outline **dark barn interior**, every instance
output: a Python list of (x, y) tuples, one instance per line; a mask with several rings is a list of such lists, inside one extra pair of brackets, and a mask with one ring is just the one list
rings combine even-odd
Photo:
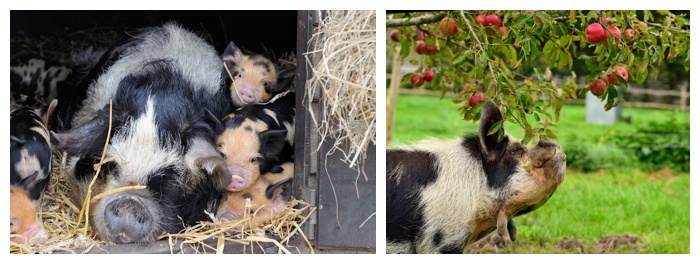
[[(159, 26), (168, 21), (176, 21), (187, 28), (199, 33), (213, 45), (221, 53), (230, 41), (234, 41), (238, 47), (248, 52), (266, 55), (276, 59), (296, 51), (296, 25), (297, 11), (192, 11), (182, 10), (160, 11), (151, 10), (145, 11), (109, 11), (105, 10), (93, 11), (88, 10), (64, 11), (25, 11), (11, 10), (10, 25), (11, 39), (41, 39), (51, 41), (51, 37), (56, 37), (55, 43), (43, 43), (36, 40), (35, 54), (28, 54), (32, 51), (20, 50), (15, 41), (11, 41), (11, 60), (20, 55), (40, 55), (61, 61), (68, 53), (56, 59), (48, 49), (64, 42), (75, 48), (83, 47), (88, 44), (99, 45), (107, 45), (113, 41), (111, 38), (118, 37), (129, 29), (152, 26)], [(25, 49), (31, 48), (30, 44), (21, 46)], [(68, 47), (59, 47), (64, 52)]]

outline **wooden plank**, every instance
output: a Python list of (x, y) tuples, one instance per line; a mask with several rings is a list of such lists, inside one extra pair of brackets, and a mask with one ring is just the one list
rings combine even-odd
[[(308, 103), (304, 99), (306, 92), (306, 82), (309, 78), (310, 67), (304, 55), (308, 50), (307, 44), (313, 33), (314, 24), (317, 19), (315, 11), (302, 10), (297, 12), (297, 67), (295, 132), (294, 136), (295, 148), (294, 154), (295, 158), (293, 189), (293, 196), (310, 203), (312, 206), (316, 206), (317, 194), (316, 192), (318, 180), (312, 166), (313, 161), (316, 157), (312, 154), (317, 146), (310, 144), (318, 140), (312, 140), (312, 137), (318, 137), (313, 125), (311, 114), (314, 110), (308, 108)], [(315, 241), (316, 221), (311, 221), (301, 227), (310, 240)]]
[(368, 148), (365, 159), (359, 164), (359, 168), (364, 168), (365, 176), (354, 169), (349, 168), (347, 164), (342, 161), (343, 155), (339, 150), (329, 156), (324, 155), (333, 144), (333, 139), (327, 139), (319, 152), (321, 156), (321, 164), (319, 169), (320, 191), (318, 214), (318, 246), (325, 248), (351, 248), (357, 250), (374, 250), (376, 244), (376, 146), (372, 145)]

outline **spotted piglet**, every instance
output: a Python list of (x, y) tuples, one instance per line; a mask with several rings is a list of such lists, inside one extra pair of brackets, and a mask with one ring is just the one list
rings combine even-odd
[(260, 177), (248, 188), (242, 191), (234, 192), (229, 192), (222, 198), (216, 215), (219, 220), (223, 222), (227, 222), (241, 220), (250, 218), (250, 220), (243, 225), (237, 226), (232, 230), (240, 230), (242, 226), (253, 228), (261, 225), (269, 221), (284, 209), (291, 198), (291, 191), (293, 176), (294, 166), (293, 162), (288, 162), (281, 165), (282, 172), (278, 173), (267, 172)]
[(50, 138), (47, 126), (48, 119), (56, 106), (58, 100), (53, 100), (48, 106), (39, 111), (25, 107), (10, 111), (10, 177), (11, 185), (17, 186), (26, 190), (35, 208), (39, 208), (41, 199), (50, 177), (51, 169), (52, 150)]
[(27, 192), (22, 188), (10, 185), (10, 241), (19, 244), (26, 244), (43, 245), (48, 239), (48, 232), (43, 227), (40, 220), (37, 216), (36, 212)]
[(261, 175), (269, 172), (278, 173), (282, 170), (280, 164), (293, 160), (294, 117), (295, 109), (295, 93), (289, 92), (266, 104), (255, 104), (247, 105), (226, 116), (218, 126), (219, 130), (217, 142), (219, 149), (223, 154), (232, 177), (232, 180), (227, 190), (233, 192), (241, 191), (250, 187)]
[(241, 51), (233, 42), (230, 42), (223, 54), (223, 59), (227, 72), (232, 79), (230, 82), (231, 98), (234, 106), (239, 107), (248, 104), (263, 103), (271, 100), (274, 96), (287, 90), (295, 74), (295, 67), (276, 66), (267, 58), (261, 55), (245, 55)]

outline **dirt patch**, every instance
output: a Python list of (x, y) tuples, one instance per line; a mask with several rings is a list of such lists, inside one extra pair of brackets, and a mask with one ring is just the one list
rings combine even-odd
[(616, 253), (617, 250), (625, 247), (636, 253), (640, 253), (644, 251), (643, 246), (642, 248), (641, 238), (636, 235), (628, 233), (622, 235), (609, 235), (603, 236), (595, 246), (595, 254), (603, 254)]
[(564, 237), (558, 244), (559, 249), (567, 251), (575, 252), (580, 253), (585, 253), (585, 250), (583, 245), (579, 240), (571, 238)]
[(467, 250), (468, 253), (476, 254), (493, 253), (502, 253), (502, 249), (508, 245), (512, 243), (508, 235), (500, 236), (496, 233), (492, 233), (492, 234), (480, 240), (474, 244), (470, 246)]
[(581, 240), (574, 238), (565, 237), (558, 242), (549, 242), (544, 240), (534, 241), (519, 240), (512, 242), (507, 235), (502, 237), (493, 233), (467, 248), (467, 253), (474, 254), (496, 254), (500, 253), (533, 254), (531, 253), (564, 254), (606, 254), (629, 253), (642, 253), (645, 251), (640, 237), (636, 235), (628, 233), (620, 235), (604, 235), (598, 241), (592, 240)]

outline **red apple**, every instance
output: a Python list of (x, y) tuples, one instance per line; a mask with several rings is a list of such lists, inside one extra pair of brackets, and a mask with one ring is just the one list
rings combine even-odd
[(629, 28), (625, 30), (625, 35), (629, 41), (628, 40), (628, 44), (632, 44), (633, 41), (637, 39), (637, 36), (636, 31), (630, 28)]
[(428, 45), (427, 48), (427, 54), (431, 55), (435, 54), (437, 50), (437, 46), (433, 45)]
[(394, 42), (399, 42), (398, 36), (400, 33), (401, 32), (397, 29), (393, 29), (395, 30), (392, 30), (390, 34), (391, 38)]
[(426, 71), (423, 77), (423, 81), (424, 80), (428, 82), (432, 81), (435, 75), (433, 71), (431, 70), (427, 70), (429, 71)]
[(475, 23), (483, 26), (486, 26), (486, 24), (485, 20), (486, 16), (482, 14), (480, 14), (475, 17)]
[(506, 27), (502, 25), (498, 27), (498, 31), (501, 36), (503, 36), (505, 33), (507, 29), (507, 27)]
[(485, 21), (485, 26), (488, 26), (486, 27), (493, 25), (500, 26), (501, 24), (500, 18), (495, 14), (490, 14), (486, 16)]
[(416, 35), (413, 36), (413, 39), (419, 41), (423, 41), (425, 39), (424, 32), (419, 30)]
[(605, 17), (603, 20), (604, 23), (606, 24), (613, 23), (614, 21), (614, 20), (608, 17)]
[(585, 29), (584, 34), (587, 41), (593, 44), (597, 44), (601, 42), (606, 40), (608, 34), (606, 30), (598, 23), (595, 23), (591, 24)]
[(640, 22), (642, 21), (638, 22), (639, 27), (638, 25), (638, 27), (643, 30), (646, 30), (647, 26), (648, 25), (644, 22)]
[(427, 53), (427, 45), (422, 41), (417, 41), (416, 46), (416, 52), (419, 54), (423, 54)]
[(423, 85), (424, 81), (420, 74), (416, 73), (410, 78), (410, 80), (411, 84), (415, 87), (418, 87)]
[(601, 80), (595, 79), (589, 86), (589, 88), (592, 94), (596, 96), (601, 96), (605, 91), (607, 84), (605, 81), (606, 80)]
[(617, 67), (616, 71), (612, 74), (611, 74), (606, 77), (607, 83), (610, 83), (616, 85), (620, 85), (619, 81), (617, 79), (613, 74), (617, 75), (621, 77), (626, 81), (628, 81), (629, 76), (627, 71), (625, 68), (621, 67)]
[(476, 103), (484, 101), (484, 98), (482, 94), (477, 94), (479, 93), (472, 95), (469, 99), (469, 103), (470, 107), (473, 107)]
[(613, 35), (616, 39), (616, 40), (620, 41), (619, 40), (621, 36), (621, 32), (619, 28), (618, 27), (614, 27), (610, 26), (608, 29)]
[[(454, 34), (458, 32), (456, 21), (454, 19), (445, 17), (442, 20), (439, 27), (440, 27), (440, 31), (445, 35), (450, 35)], [(449, 24), (449, 25), (446, 24), (450, 23)]]

